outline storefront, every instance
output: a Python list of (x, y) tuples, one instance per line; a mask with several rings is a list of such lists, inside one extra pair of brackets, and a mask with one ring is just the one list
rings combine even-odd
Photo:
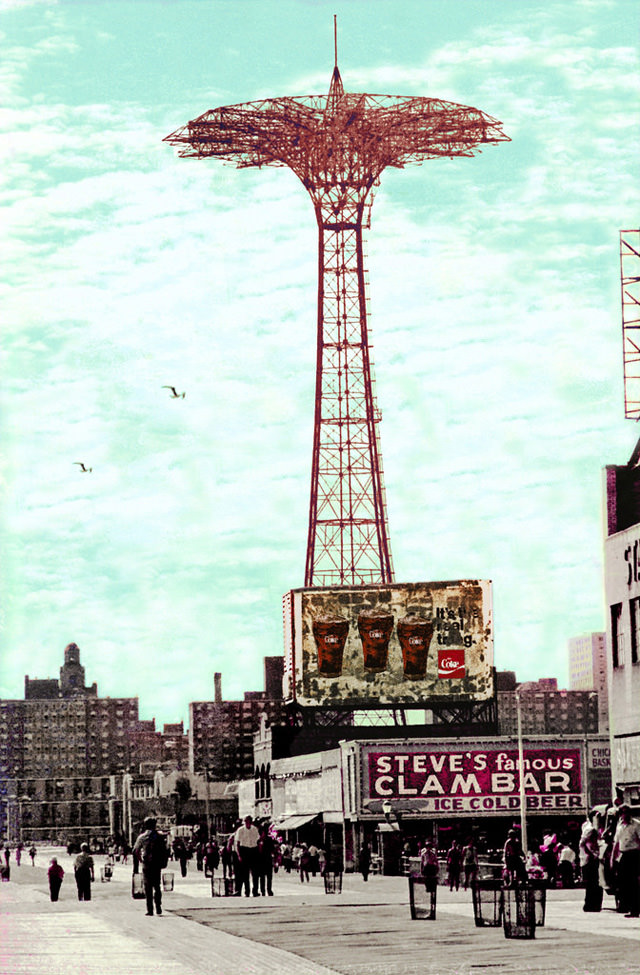
[(340, 748), (322, 752), (271, 761), (272, 821), (280, 834), (290, 843), (302, 842), (324, 848), (328, 862), (343, 862), (343, 832), (341, 754)]
[[(357, 869), (357, 852), (366, 840), (381, 857), (385, 873), (400, 872), (399, 858), (404, 848), (416, 853), (419, 841), (431, 836), (441, 850), (447, 850), (454, 839), (463, 842), (474, 836), (481, 852), (491, 854), (501, 850), (508, 828), (520, 828), (520, 767), (517, 744), (511, 737), (487, 740), (409, 740), (344, 742), (342, 746), (345, 822), (345, 869)], [(586, 812), (604, 792), (606, 738), (569, 737), (561, 739), (531, 738), (523, 743), (523, 787), (526, 806), (526, 825), (531, 847), (548, 832), (563, 836), (575, 846)]]

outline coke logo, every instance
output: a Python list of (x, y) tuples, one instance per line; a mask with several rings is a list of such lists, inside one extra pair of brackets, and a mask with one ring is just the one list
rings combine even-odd
[(458, 669), (460, 665), (458, 661), (452, 658), (446, 657), (440, 661), (439, 668), (447, 673)]
[(466, 676), (466, 672), (464, 650), (460, 649), (451, 649), (447, 650), (440, 650), (438, 654), (438, 676), (441, 678), (460, 678)]
[(373, 639), (380, 639), (384, 638), (385, 634), (380, 630), (371, 630), (370, 633), (370, 637)]
[(421, 646), (425, 643), (422, 637), (410, 637), (408, 641), (409, 645), (414, 646)]

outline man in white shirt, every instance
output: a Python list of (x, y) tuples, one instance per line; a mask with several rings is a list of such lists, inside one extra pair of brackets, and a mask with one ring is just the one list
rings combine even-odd
[(243, 886), (246, 897), (250, 896), (250, 878), (253, 897), (259, 896), (258, 883), (259, 879), (258, 868), (258, 849), (259, 831), (253, 824), (252, 816), (248, 815), (244, 818), (244, 823), (235, 831), (234, 844), (238, 860), (240, 872), (240, 882), (239, 889), (241, 894)]
[(640, 865), (640, 821), (631, 818), (629, 805), (623, 804), (619, 808), (619, 817), (614, 839), (613, 853), (612, 857), (617, 866), (618, 886), (621, 900), (628, 912), (625, 916), (635, 918), (640, 917), (640, 885), (639, 881)]

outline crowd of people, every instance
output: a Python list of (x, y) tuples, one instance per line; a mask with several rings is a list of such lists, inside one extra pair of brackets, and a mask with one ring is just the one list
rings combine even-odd
[[(190, 861), (209, 878), (220, 870), (226, 893), (245, 897), (273, 896), (273, 876), (281, 869), (287, 874), (298, 874), (302, 884), (325, 872), (327, 861), (325, 851), (312, 843), (288, 843), (269, 822), (256, 822), (248, 815), (227, 836), (200, 841), (193, 836), (167, 838), (157, 830), (156, 819), (148, 818), (133, 848), (110, 837), (104, 846), (108, 862), (127, 862), (132, 855), (134, 874), (141, 872), (148, 915), (163, 913), (161, 875), (171, 858), (180, 866), (181, 876), (186, 877)], [(584, 887), (584, 912), (600, 911), (604, 892), (615, 895), (617, 910), (634, 919), (640, 915), (640, 821), (632, 817), (630, 808), (618, 799), (604, 813), (593, 810), (585, 819), (578, 842), (548, 832), (540, 842), (532, 841), (525, 857), (518, 830), (509, 829), (502, 852), (502, 879), (508, 886), (537, 880), (548, 887)], [(431, 839), (417, 843), (421, 874), (432, 883), (437, 885), (442, 865), (446, 870), (446, 881), (451, 891), (472, 888), (479, 876), (479, 855), (474, 839), (469, 836), (464, 843), (455, 839), (441, 858)], [(72, 864), (78, 899), (89, 901), (96, 868), (88, 845), (83, 843)], [(12, 854), (18, 867), (27, 851), (34, 866), (37, 852), (34, 844), (27, 850), (21, 842), (12, 850), (8, 843), (1, 847), (0, 868), (3, 881), (10, 878)], [(65, 872), (55, 856), (51, 858), (48, 874), (51, 901), (57, 901)], [(358, 852), (357, 868), (367, 882), (372, 862), (372, 847), (366, 839)], [(407, 843), (405, 854), (411, 853)]]
[[(549, 832), (540, 840), (533, 839), (525, 856), (521, 842), (519, 829), (509, 828), (502, 851), (502, 863), (498, 866), (495, 854), (489, 854), (485, 863), (486, 869), (499, 869), (503, 884), (507, 886), (537, 882), (548, 888), (557, 887), (568, 889), (580, 886), (585, 892), (583, 909), (587, 912), (601, 910), (604, 891), (615, 897), (617, 911), (635, 919), (640, 912), (640, 820), (633, 818), (629, 807), (618, 798), (605, 812), (591, 811), (582, 827), (579, 837), (570, 837)], [(479, 876), (479, 854), (473, 838), (467, 837), (465, 841), (454, 839), (447, 849), (438, 852), (432, 840), (407, 842), (402, 853), (406, 869), (411, 870), (411, 860), (419, 859), (421, 876), (436, 883), (446, 883), (451, 891), (472, 888)]]
[(593, 810), (588, 814), (582, 827), (576, 851), (564, 838), (558, 838), (555, 833), (546, 834), (541, 843), (533, 843), (525, 858), (517, 831), (513, 829), (509, 831), (503, 852), (504, 878), (507, 883), (518, 883), (533, 880), (543, 882), (548, 887), (572, 888), (579, 883), (585, 888), (584, 912), (601, 911), (604, 891), (615, 896), (617, 910), (630, 918), (638, 918), (640, 914), (640, 821), (632, 817), (630, 807), (617, 799), (604, 815)]
[(246, 816), (243, 821), (238, 821), (233, 831), (218, 841), (213, 837), (203, 842), (191, 837), (175, 836), (169, 843), (157, 832), (155, 819), (145, 820), (145, 828), (136, 841), (132, 851), (134, 873), (141, 869), (148, 915), (162, 913), (161, 873), (171, 859), (180, 866), (181, 875), (186, 878), (190, 862), (195, 861), (195, 868), (211, 878), (220, 870), (226, 893), (246, 897), (273, 896), (273, 877), (281, 867), (288, 875), (295, 871), (303, 884), (324, 871), (326, 860), (325, 851), (313, 844), (299, 843), (292, 845), (282, 839), (273, 826), (267, 823), (254, 823), (252, 816)]
[(233, 881), (233, 891), (236, 896), (273, 896), (273, 875), (281, 868), (288, 874), (297, 873), (302, 883), (309, 882), (311, 877), (324, 874), (326, 859), (324, 850), (312, 843), (303, 842), (292, 844), (283, 840), (274, 827), (266, 822), (256, 825), (251, 816), (246, 816), (243, 822), (239, 822), (227, 839), (222, 857), (224, 876)]

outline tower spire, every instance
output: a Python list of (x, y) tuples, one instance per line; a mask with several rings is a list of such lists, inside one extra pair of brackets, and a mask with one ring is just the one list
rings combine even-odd
[(327, 107), (329, 111), (334, 111), (344, 94), (344, 90), (338, 66), (337, 43), (337, 15), (334, 15), (334, 67), (330, 86), (329, 90)]

